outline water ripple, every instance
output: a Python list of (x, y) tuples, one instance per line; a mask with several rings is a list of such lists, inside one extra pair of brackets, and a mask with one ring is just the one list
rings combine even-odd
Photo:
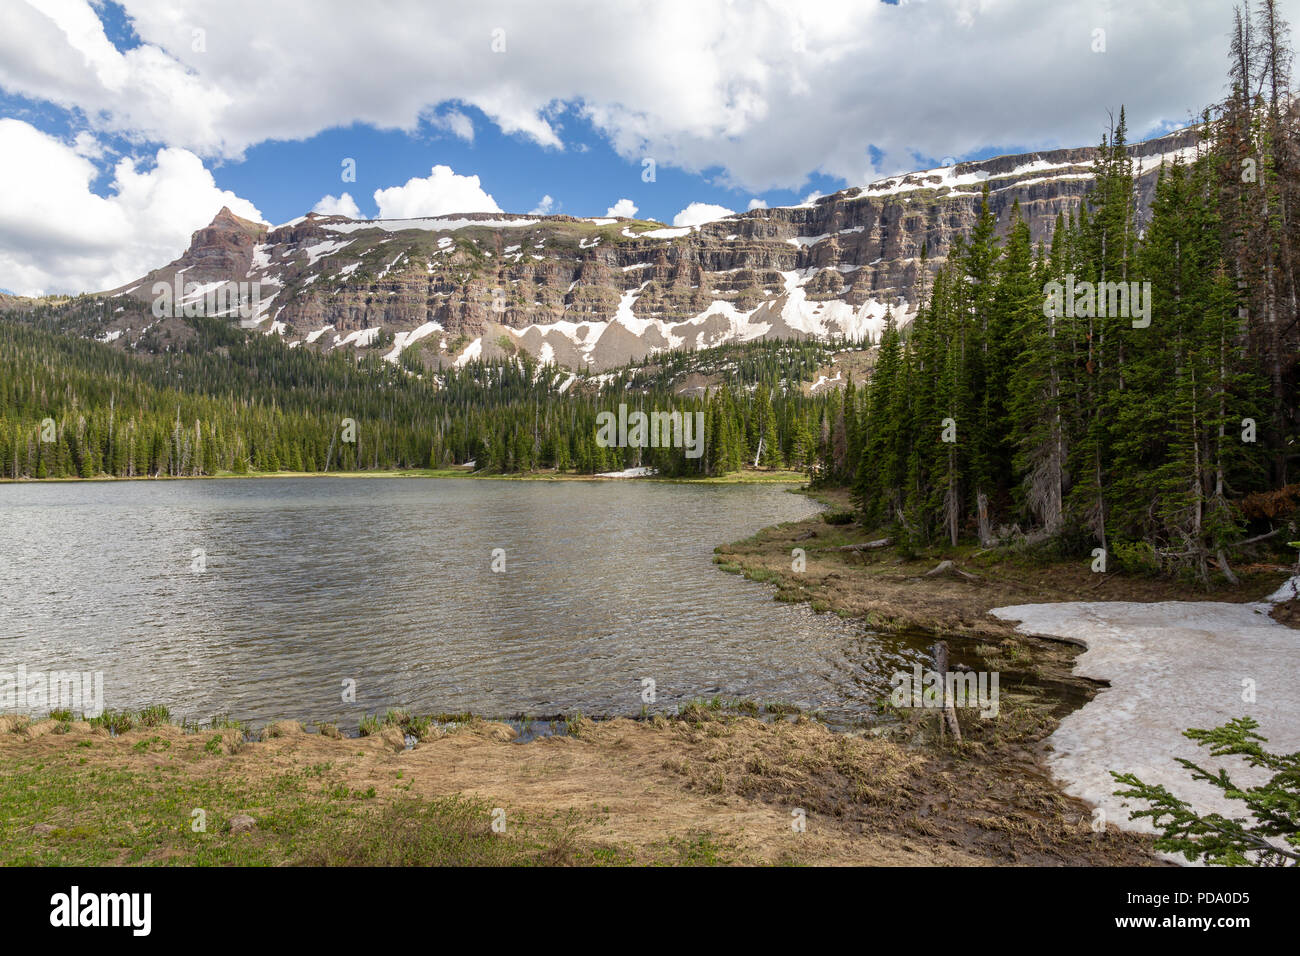
[[(773, 487), (317, 478), (0, 486), (0, 609), (0, 668), (102, 670), (109, 707), (134, 708), (157, 702), (196, 719), (224, 712), (253, 722), (289, 716), (355, 726), (361, 714), (401, 705), (420, 711), (638, 713), (643, 677), (656, 680), (657, 710), (712, 693), (796, 703), (844, 721), (865, 713), (888, 691), (887, 673), (920, 657), (916, 648), (826, 615), (772, 601), (770, 588), (723, 574), (711, 564), (713, 546), (816, 511), (811, 501)], [(341, 687), (346, 679), (356, 680), (356, 704), (342, 702)], [(505, 549), (505, 573), (490, 570), (494, 548)], [(195, 548), (206, 552), (204, 573), (190, 570)]]

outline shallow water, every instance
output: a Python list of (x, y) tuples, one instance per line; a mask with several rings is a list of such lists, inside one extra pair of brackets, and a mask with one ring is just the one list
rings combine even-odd
[[(723, 573), (712, 562), (712, 549), (778, 522), (802, 519), (818, 510), (813, 502), (778, 487), (592, 482), (289, 478), (0, 485), (0, 671), (102, 670), (107, 707), (130, 710), (158, 702), (194, 720), (220, 713), (255, 722), (281, 718), (329, 720), (354, 729), (362, 715), (401, 706), (422, 713), (635, 715), (643, 709), (644, 680), (654, 680), (655, 701), (647, 710), (672, 712), (681, 701), (717, 695), (797, 704), (842, 725), (870, 715), (889, 689), (888, 674), (926, 659), (917, 639), (871, 634), (862, 625), (772, 601), (772, 588)], [(504, 571), (493, 572), (493, 549), (504, 551)], [(355, 681), (355, 702), (343, 701), (344, 681)], [(204, 552), (204, 571), (195, 572), (195, 549)]]

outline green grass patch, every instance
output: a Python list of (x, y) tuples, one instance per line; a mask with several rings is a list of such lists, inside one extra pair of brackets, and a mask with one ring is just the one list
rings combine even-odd
[[(391, 802), (378, 801), (374, 787), (358, 791), (328, 780), (329, 764), (252, 779), (237, 775), (209, 778), (188, 774), (184, 754), (168, 754), (168, 762), (150, 772), (85, 764), (84, 750), (71, 749), (63, 755), (8, 759), (0, 777), (0, 817), (7, 822), (0, 834), (0, 866), (192, 865), (197, 866), (471, 866), (624, 865), (641, 862), (700, 865), (728, 862), (724, 847), (705, 834), (680, 847), (671, 842), (652, 849), (650, 859), (637, 859), (629, 848), (599, 844), (583, 837), (585, 818), (571, 811), (546, 818), (507, 813), (504, 833), (492, 829), (494, 806), (488, 801), (457, 796), (431, 799), (404, 795)], [(230, 819), (237, 814), (253, 815), (257, 826), (252, 832), (231, 834)]]

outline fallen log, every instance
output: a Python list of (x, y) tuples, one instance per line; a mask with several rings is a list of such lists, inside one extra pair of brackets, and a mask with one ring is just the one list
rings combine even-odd
[(829, 549), (839, 551), (863, 551), (877, 549), (887, 547), (893, 544), (893, 538), (885, 538), (872, 541), (850, 545), (839, 546)]

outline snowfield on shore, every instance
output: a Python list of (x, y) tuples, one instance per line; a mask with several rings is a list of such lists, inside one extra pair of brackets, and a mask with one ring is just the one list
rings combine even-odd
[(1211, 759), (1209, 750), (1182, 736), (1187, 728), (1211, 728), (1243, 715), (1254, 718), (1270, 752), (1300, 751), (1300, 698), (1294, 683), (1300, 672), (1300, 632), (1270, 618), (1271, 604), (1294, 597), (1300, 588), (1298, 576), (1262, 602), (1243, 604), (1211, 602), (1079, 602), (1009, 606), (992, 610), (994, 617), (1018, 622), (1020, 632), (1069, 639), (1087, 646), (1075, 663), (1076, 674), (1110, 683), (1093, 700), (1064, 719), (1049, 740), (1048, 766), (1067, 792), (1104, 809), (1106, 821), (1128, 829), (1154, 832), (1148, 820), (1131, 821), (1128, 810), (1113, 792), (1117, 787), (1108, 771), (1135, 772), (1144, 782), (1161, 784), (1202, 812), (1216, 811), (1232, 818), (1246, 813), (1243, 803), (1223, 799), (1216, 788), (1193, 780), (1175, 758), (1183, 757), (1208, 768), (1225, 767), (1236, 784), (1253, 785), (1268, 779), (1266, 770), (1248, 768), (1240, 758)]

